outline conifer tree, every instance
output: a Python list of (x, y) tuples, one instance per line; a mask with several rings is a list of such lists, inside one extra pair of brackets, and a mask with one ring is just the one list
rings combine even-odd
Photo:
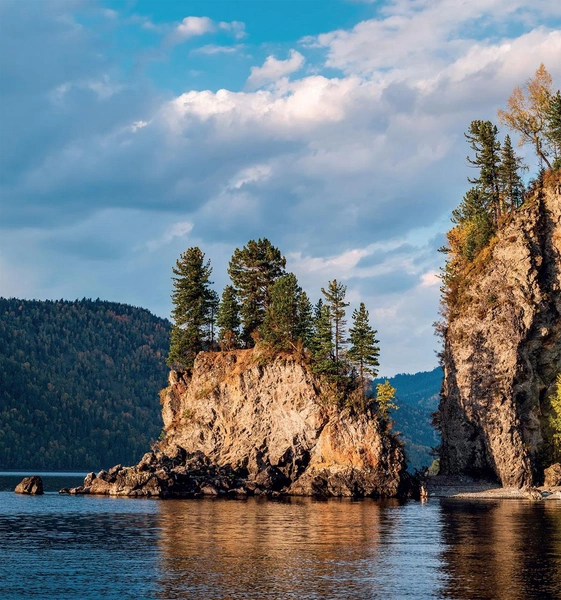
[(320, 299), (314, 308), (314, 328), (311, 343), (311, 347), (313, 359), (313, 372), (330, 376), (335, 374), (333, 332), (329, 308), (324, 302)]
[(218, 310), (216, 322), (219, 329), (219, 340), (224, 349), (231, 349), (237, 346), (239, 334), (240, 321), (239, 306), (237, 299), (235, 290), (232, 286), (228, 285), (224, 288)]
[(206, 342), (209, 349), (214, 350), (215, 348), (215, 328), (220, 299), (216, 291), (214, 290), (209, 290), (208, 307), (207, 337)]
[(277, 248), (273, 246), (267, 238), (256, 240), (251, 240), (241, 249), (236, 249), (229, 264), (228, 272), (241, 305), (241, 318), (243, 327), (242, 338), (248, 346), (252, 345), (251, 334), (257, 331), (263, 322), (265, 315), (266, 308), (269, 302), (269, 294), (270, 288), (274, 281), (284, 274), (286, 260)]
[(290, 273), (279, 277), (270, 287), (270, 297), (265, 316), (260, 332), (263, 339), (272, 344), (277, 350), (289, 350), (294, 347), (298, 337), (299, 315), (298, 311), (299, 299), (303, 293), (294, 274)]
[(298, 319), (296, 329), (296, 338), (302, 341), (304, 347), (311, 348), (314, 329), (313, 307), (305, 291), (301, 291), (297, 300), (297, 307)]
[(346, 327), (345, 310), (349, 303), (345, 302), (346, 286), (335, 280), (328, 282), (328, 289), (320, 288), (325, 298), (325, 303), (328, 308), (332, 326), (333, 338), (333, 358), (335, 365), (335, 373), (338, 390), (340, 388), (342, 373), (342, 355), (347, 343), (345, 325)]
[(351, 345), (348, 353), (349, 357), (358, 371), (363, 407), (365, 398), (367, 381), (371, 378), (376, 377), (379, 364), (378, 358), (380, 349), (376, 337), (376, 331), (370, 326), (369, 319), (369, 314), (363, 302), (361, 302), (358, 310), (355, 309), (352, 316), (353, 324), (349, 331), (349, 338)]
[(488, 211), (492, 216), (494, 224), (498, 224), (501, 214), (501, 209), (499, 183), (500, 143), (497, 138), (498, 128), (489, 121), (476, 120), (471, 123), (468, 131), (465, 135), (474, 153), (474, 158), (467, 157), (468, 163), (479, 170), (479, 177), (467, 178), (469, 182), (476, 185)]
[(191, 368), (198, 352), (202, 350), (205, 339), (205, 329), (208, 325), (213, 296), (209, 280), (212, 270), (209, 259), (205, 262), (205, 254), (197, 247), (193, 247), (181, 254), (172, 270), (174, 275), (173, 280), (174, 291), (172, 293), (172, 300), (174, 307), (172, 311), (172, 318), (174, 322), (172, 326), (170, 349), (167, 362), (172, 368)]
[(501, 150), (501, 160), (498, 173), (501, 199), (502, 210), (511, 212), (521, 206), (523, 201), (524, 185), (520, 176), (519, 172), (522, 160), (515, 155), (509, 135), (506, 135), (503, 146)]

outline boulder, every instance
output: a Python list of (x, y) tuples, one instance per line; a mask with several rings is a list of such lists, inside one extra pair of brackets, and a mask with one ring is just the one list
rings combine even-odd
[(544, 487), (552, 487), (561, 486), (561, 463), (555, 463), (551, 465), (551, 466), (544, 470)]
[(26, 477), (17, 485), (15, 489), (15, 493), (34, 495), (43, 495), (43, 483), (41, 477), (37, 476), (29, 476), (31, 477)]

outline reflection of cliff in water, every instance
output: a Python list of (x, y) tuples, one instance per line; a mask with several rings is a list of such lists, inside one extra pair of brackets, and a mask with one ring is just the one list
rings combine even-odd
[(334, 500), (319, 502), (306, 498), (275, 502), (251, 497), (246, 501), (203, 500), (193, 501), (169, 500), (159, 504), (158, 581), (154, 584), (158, 598), (251, 599), (286, 599), (299, 598), (345, 600), (422, 598), (485, 599), (514, 600), (561, 597), (561, 512), (557, 502), (532, 503), (515, 501), (475, 502), (455, 500), (431, 500), (427, 503), (365, 500)]
[(521, 600), (561, 598), (561, 510), (557, 502), (535, 503), (511, 500), (480, 502), (465, 502), (454, 500), (442, 500), (442, 537), (445, 547), (442, 556), (442, 569), (447, 575), (447, 583), (442, 597), (463, 600), (474, 599)]

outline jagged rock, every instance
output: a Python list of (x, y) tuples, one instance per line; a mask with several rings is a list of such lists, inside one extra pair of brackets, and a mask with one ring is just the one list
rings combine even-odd
[(237, 350), (228, 352), (200, 352), (190, 373), (171, 372), (163, 403), (162, 412), (166, 435), (153, 452), (145, 454), (136, 467), (116, 467), (89, 477), (78, 493), (171, 497), (199, 497), (203, 495), (225, 495), (231, 497), (266, 494), (275, 497), (281, 494), (339, 496), (395, 496), (406, 466), (401, 445), (374, 413), (357, 415), (348, 410), (341, 412), (322, 391), (321, 382), (306, 365), (288, 356), (263, 361), (255, 350)]
[(551, 466), (544, 470), (544, 478), (545, 476), (544, 485), (546, 487), (552, 487), (561, 486), (561, 463), (555, 463), (551, 465)]
[(442, 434), (440, 472), (444, 475), (468, 475), (498, 479), (503, 486), (521, 488), (532, 485), (541, 477), (532, 468), (540, 461), (534, 460), (543, 441), (541, 420), (544, 401), (552, 392), (561, 361), (561, 197), (551, 186), (514, 214), (501, 229), (488, 251), (488, 260), (478, 266), (479, 270), (467, 276), (460, 302), (451, 308), (444, 334), (445, 342), (443, 361), (445, 375), (439, 410)]
[(16, 493), (22, 494), (37, 495), (43, 495), (43, 483), (41, 477), (37, 476), (31, 476), (29, 477), (25, 477), (16, 487), (14, 491)]
[(538, 489), (534, 487), (529, 487), (524, 490), (524, 491), (526, 498), (537, 501), (543, 500), (543, 496), (539, 489)]

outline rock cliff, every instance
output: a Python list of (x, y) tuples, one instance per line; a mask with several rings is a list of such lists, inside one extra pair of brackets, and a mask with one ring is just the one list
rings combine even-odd
[(330, 402), (328, 392), (306, 366), (289, 355), (266, 360), (254, 350), (238, 350), (227, 352), (202, 352), (197, 356), (193, 369), (184, 373), (171, 371), (169, 385), (161, 394), (165, 436), (152, 453), (147, 454), (138, 466), (130, 468), (117, 467), (97, 475), (90, 474), (82, 487), (71, 492), (127, 495), (186, 496), (212, 495), (279, 494), (337, 496), (396, 496), (405, 467), (402, 446), (373, 412), (358, 415), (347, 409), (342, 411)]
[(495, 477), (505, 486), (527, 487), (538, 480), (537, 459), (543, 439), (543, 412), (547, 397), (553, 390), (556, 375), (561, 369), (561, 198), (558, 184), (547, 187), (518, 211), (500, 230), (490, 250), (488, 260), (468, 276), (460, 307), (451, 312), (444, 333), (443, 365), (445, 374), (439, 410), (442, 435), (441, 472), (446, 475), (466, 474), (478, 477)]

